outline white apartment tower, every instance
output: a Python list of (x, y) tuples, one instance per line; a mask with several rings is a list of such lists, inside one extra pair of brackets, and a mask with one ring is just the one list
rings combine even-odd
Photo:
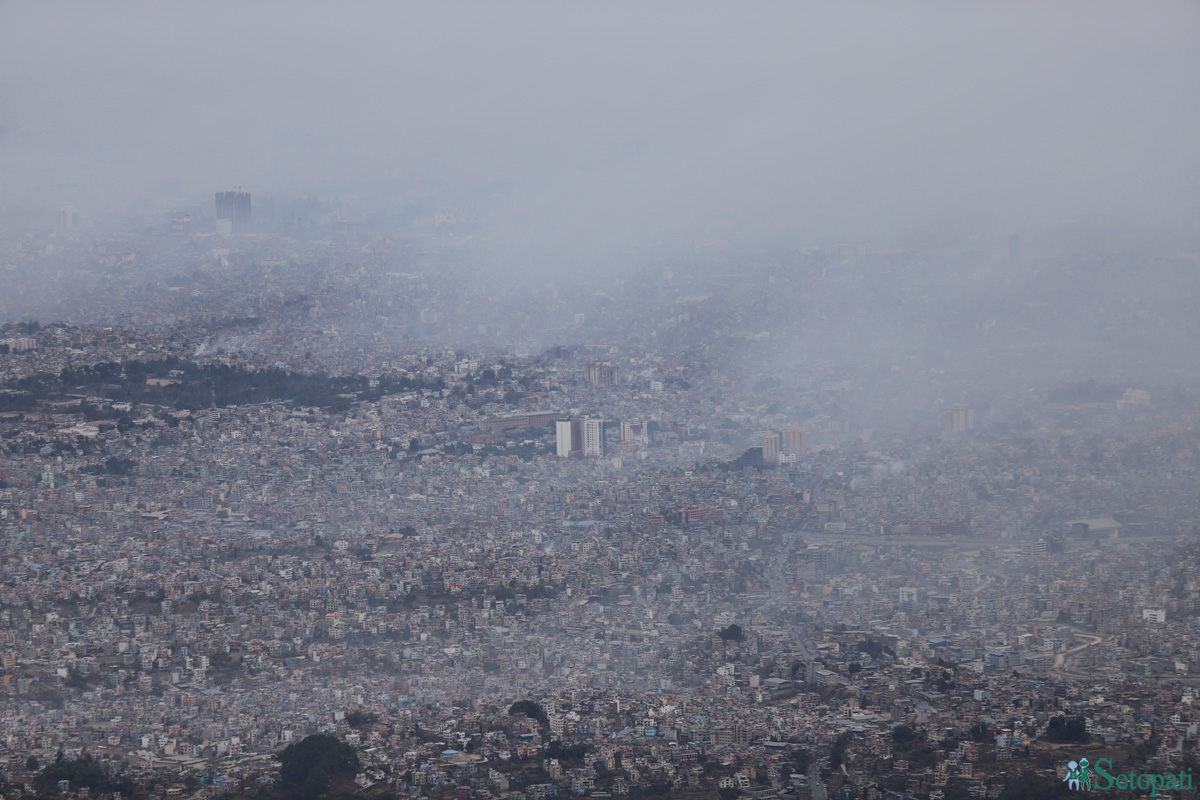
[(965, 405), (957, 405), (944, 411), (942, 417), (943, 435), (948, 436), (953, 436), (974, 428), (974, 412), (972, 407)]
[(560, 457), (568, 457), (579, 448), (575, 446), (578, 435), (574, 432), (579, 425), (579, 420), (561, 420), (556, 422), (556, 454)]
[(604, 421), (600, 419), (574, 419), (556, 421), (556, 453), (560, 458), (580, 455), (587, 457), (604, 455)]
[(584, 419), (583, 424), (583, 456), (604, 456), (604, 424), (602, 419)]
[(762, 455), (764, 464), (778, 464), (781, 450), (781, 437), (777, 432), (771, 431), (767, 431), (762, 434)]
[(784, 453), (790, 455), (802, 455), (804, 447), (804, 430), (797, 425), (793, 424), (786, 429), (784, 437), (783, 448)]

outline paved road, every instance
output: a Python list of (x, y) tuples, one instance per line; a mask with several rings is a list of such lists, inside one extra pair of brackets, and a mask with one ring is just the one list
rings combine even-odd
[[(782, 618), (782, 625), (792, 638), (805, 661), (813, 661), (816, 656), (816, 649), (810, 641), (804, 624), (797, 624), (788, 619), (798, 600), (790, 590), (790, 584), (784, 576), (784, 568), (794, 549), (801, 540), (801, 532), (784, 533), (784, 542), (779, 551), (773, 553), (766, 574), (770, 589), (770, 598), (761, 608), (766, 613), (774, 613)], [(820, 776), (820, 762), (815, 761), (808, 770), (808, 779), (812, 800), (828, 800), (827, 789)], [(821, 492), (819, 482), (813, 498)]]
[(814, 762), (810, 767), (808, 774), (809, 784), (812, 796), (812, 800), (827, 800), (827, 790), (823, 782), (820, 777), (818, 763)]
[(986, 573), (982, 573), (985, 579), (985, 580), (973, 589), (971, 590), (970, 594), (975, 594), (986, 588), (995, 582), (992, 574)]
[[(763, 606), (763, 611), (774, 612), (781, 616), (794, 610), (796, 599), (790, 591), (789, 584), (784, 575), (784, 568), (794, 549), (800, 540), (801, 534), (797, 532), (784, 533), (784, 543), (781, 549), (773, 554), (766, 574), (770, 590), (770, 598)], [(780, 622), (792, 637), (805, 661), (813, 661), (816, 655), (816, 649), (812, 645), (803, 624), (797, 624), (785, 619)]]
[(1095, 635), (1087, 634), (1076, 632), (1076, 636), (1092, 640), (1055, 656), (1054, 669), (1062, 669), (1064, 665), (1066, 656), (1071, 655), (1087, 648), (1095, 645), (1102, 641), (1103, 637)]

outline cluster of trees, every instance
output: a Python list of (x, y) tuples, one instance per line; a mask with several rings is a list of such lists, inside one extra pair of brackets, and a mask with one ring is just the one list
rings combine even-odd
[(846, 751), (854, 736), (853, 732), (849, 731), (845, 731), (836, 738), (832, 746), (828, 769), (829, 773), (839, 769), (844, 761)]
[(1059, 743), (1085, 743), (1089, 741), (1090, 737), (1086, 729), (1086, 719), (1081, 716), (1055, 716), (1049, 722), (1045, 736), (1048, 741)]
[(736, 624), (732, 624), (718, 632), (718, 636), (724, 641), (744, 642), (745, 638), (744, 630)]
[(1054, 798), (1065, 798), (1079, 795), (1079, 793), (1069, 789), (1067, 783), (1061, 780), (1034, 774), (1023, 774), (1016, 776), (1009, 776), (1005, 787), (999, 796), (999, 800), (1050, 800)]
[(334, 737), (317, 733), (288, 746), (277, 757), (280, 762), (280, 779), (285, 796), (308, 800), (328, 792), (332, 784), (350, 782), (359, 770), (359, 760), (353, 748)]
[[(57, 794), (60, 782), (67, 781), (70, 789), (75, 790), (86, 787), (93, 792), (118, 792), (129, 793), (132, 787), (128, 781), (109, 775), (99, 763), (86, 753), (78, 758), (65, 758), (60, 750), (54, 761), (46, 765), (37, 775), (34, 782), (40, 794)], [(32, 757), (26, 763), (27, 767), (37, 768), (37, 760)]]
[(668, 623), (676, 627), (680, 627), (686, 625), (694, 619), (694, 615), (690, 614), (682, 614), (678, 612), (669, 612), (667, 619)]
[(856, 647), (857, 651), (865, 653), (876, 659), (881, 659), (885, 654), (894, 657), (895, 653), (891, 648), (886, 646), (872, 638), (868, 638), (858, 643)]
[[(314, 800), (318, 797), (352, 797), (361, 795), (353, 780), (361, 767), (355, 750), (335, 737), (317, 734), (290, 745), (276, 756), (280, 763), (280, 781), (274, 791), (266, 791), (266, 795), (293, 800)], [(55, 760), (40, 770), (34, 780), (39, 796), (54, 796), (59, 794), (64, 781), (71, 792), (85, 787), (95, 793), (119, 792), (125, 796), (141, 795), (144, 789), (123, 778), (120, 774), (111, 774), (98, 762), (86, 753), (80, 758), (65, 758), (60, 750)], [(39, 769), (36, 757), (29, 757), (25, 766), (31, 772)]]
[(345, 716), (346, 721), (350, 726), (355, 728), (367, 726), (373, 724), (378, 721), (378, 714), (360, 709), (352, 709), (347, 712)]
[[(33, 336), (42, 329), (42, 325), (36, 321), (23, 321), (25, 322), (7, 323), (0, 327), (0, 334), (8, 335), (12, 334), (26, 336)], [(67, 327), (60, 325), (51, 325), (51, 327)]]
[(536, 720), (543, 726), (548, 726), (548, 715), (541, 705), (528, 699), (515, 701), (508, 710), (509, 715), (521, 714), (525, 716)]
[(557, 759), (565, 765), (582, 765), (584, 757), (589, 750), (588, 744), (565, 745), (560, 741), (553, 741), (546, 748), (546, 758)]
[(752, 467), (760, 471), (764, 469), (775, 469), (774, 465), (765, 464), (763, 461), (762, 447), (750, 447), (741, 456), (731, 461), (721, 462), (717, 465), (717, 469), (722, 472), (731, 471), (740, 471), (745, 468)]
[[(106, 362), (85, 367), (64, 369), (59, 375), (42, 373), (24, 378), (10, 387), (21, 392), (0, 397), (0, 411), (32, 410), (44, 401), (83, 391), (104, 396), (117, 401), (157, 404), (183, 410), (204, 409), (215, 403), (221, 406), (282, 400), (291, 401), (299, 405), (331, 408), (335, 411), (348, 409), (353, 395), (358, 399), (374, 402), (385, 395), (414, 390), (444, 388), (444, 382), (400, 377), (380, 379), (374, 387), (366, 376), (335, 377), (316, 373), (299, 373), (277, 368), (256, 370), (222, 364), (202, 365), (172, 357), (155, 361)], [(171, 379), (177, 382), (154, 385), (146, 383), (151, 378)]]
[(0, 412), (29, 412), (37, 410), (41, 402), (35, 397), (27, 392), (19, 391), (0, 393)]
[(94, 474), (104, 474), (109, 475), (122, 476), (130, 474), (137, 465), (137, 461), (133, 459), (121, 457), (108, 457), (103, 464), (91, 465), (82, 469), (83, 473)]
[(519, 592), (530, 599), (551, 598), (558, 596), (562, 592), (562, 587), (552, 583), (539, 582), (539, 583), (522, 586), (517, 586), (516, 590), (507, 586), (498, 586), (494, 591), (494, 595), (497, 600), (507, 601), (515, 598)]

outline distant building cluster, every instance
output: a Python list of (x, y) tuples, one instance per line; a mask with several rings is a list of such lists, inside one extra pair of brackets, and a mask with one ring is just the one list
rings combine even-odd
[(236, 190), (219, 192), (215, 196), (215, 215), (217, 223), (217, 233), (227, 235), (245, 233), (250, 229), (251, 219), (251, 196), (249, 192)]
[(974, 409), (966, 405), (957, 405), (949, 409), (944, 410), (942, 414), (942, 432), (944, 436), (955, 436), (975, 428)]
[(62, 208), (58, 212), (58, 226), (60, 229), (69, 230), (80, 228), (80, 219), (78, 210), (73, 206), (67, 206)]
[(766, 431), (761, 436), (762, 460), (764, 464), (794, 464), (804, 451), (804, 430), (797, 425), (791, 425), (781, 434), (774, 431)]

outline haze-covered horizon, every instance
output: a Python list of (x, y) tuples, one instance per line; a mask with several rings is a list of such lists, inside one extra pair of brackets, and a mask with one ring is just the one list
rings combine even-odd
[(259, 198), (317, 194), (338, 199), (352, 213), (402, 214), (411, 206), (469, 215), (475, 231), (567, 252), (581, 240), (633, 246), (703, 237), (816, 243), (867, 240), (886, 243), (1000, 240), (1015, 232), (1119, 243), (1195, 243), (1200, 196), (1200, 9), (1189, 3), (940, 4), (850, 6), (765, 4), (749, 10), (714, 4), (478, 4), (415, 5), (207, 4), (192, 6), (117, 2), (6, 4), (0, 11), (0, 186), (8, 211), (39, 209), (51, 222), (64, 183), (94, 212), (141, 209), (161, 200), (163, 179), (178, 178), (182, 197), (211, 199), (212, 191), (244, 185)]
[[(721, 341), (721, 364), (745, 382), (828, 358), (832, 375), (871, 384), (879, 405), (904, 413), (958, 397), (1047, 391), (1092, 377), (1168, 386), (1200, 376), (1195, 315), (1200, 207), (1200, 9), (1190, 4), (1020, 3), (1001, 6), (764, 4), (748, 12), (719, 5), (545, 4), (324, 7), (227, 3), (185, 8), (120, 2), (4, 5), (0, 37), (0, 218), (9, 248), (2, 265), (14, 286), (0, 301), (0, 322), (32, 319), (90, 324), (261, 318), (265, 328), (237, 339), (254, 359), (276, 351), (279, 297), (319, 297), (320, 317), (297, 320), (292, 336), (320, 336), (328, 325), (371, 335), (373, 350), (439, 345), (519, 353), (586, 339), (683, 349)], [(253, 194), (254, 236), (215, 239), (213, 193), (239, 186)], [(187, 237), (170, 233), (173, 212), (191, 212)], [(80, 212), (74, 232), (55, 227), (64, 206)]]

